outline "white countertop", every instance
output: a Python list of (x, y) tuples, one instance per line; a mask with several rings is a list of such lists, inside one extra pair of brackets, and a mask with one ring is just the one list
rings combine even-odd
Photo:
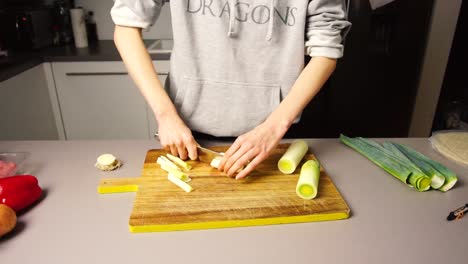
[[(45, 198), (38, 204), (18, 217), (19, 222), (14, 234), (0, 240), (0, 263), (16, 264), (39, 263), (223, 263), (398, 263), (466, 263), (468, 244), (468, 217), (450, 223), (446, 219), (448, 213), (468, 202), (468, 169), (447, 160), (431, 149), (428, 139), (394, 139), (393, 141), (405, 143), (443, 163), (459, 175), (459, 182), (454, 189), (446, 193), (435, 191), (420, 193), (404, 185), (360, 155), (342, 144), (336, 139), (313, 139), (308, 141), (310, 146), (344, 197), (352, 211), (349, 219), (336, 221), (206, 230), (135, 234), (128, 232), (128, 221), (135, 195), (131, 193), (100, 195), (96, 190), (100, 177), (137, 177), (140, 173), (147, 150), (160, 147), (156, 141), (32, 141), (0, 142), (0, 151), (27, 151), (31, 153), (27, 165), (38, 179), (45, 192)], [(124, 166), (113, 172), (102, 173), (93, 167), (96, 157), (109, 151), (125, 162)]]

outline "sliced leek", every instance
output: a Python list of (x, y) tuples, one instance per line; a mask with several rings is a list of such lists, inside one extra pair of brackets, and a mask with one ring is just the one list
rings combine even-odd
[(169, 173), (168, 176), (168, 180), (170, 181), (182, 189), (187, 192), (190, 192), (194, 189), (191, 186), (176, 176), (171, 173)]
[(298, 182), (296, 188), (296, 194), (300, 197), (304, 199), (311, 199), (315, 198), (318, 192), (319, 181), (320, 175), (320, 165), (318, 161), (314, 160), (309, 160), (302, 165), (300, 174)]
[(173, 169), (181, 171), (180, 170), (180, 168), (175, 164), (167, 158), (164, 156), (159, 156), (157, 159), (157, 164), (161, 165), (161, 166), (165, 165), (163, 166), (169, 167)]
[(218, 169), (222, 159), (222, 157), (217, 157), (213, 159), (210, 164), (211, 167)]
[(307, 143), (303, 140), (295, 140), (288, 148), (287, 150), (279, 160), (277, 165), (279, 170), (283, 173), (286, 174), (290, 174), (294, 172), (301, 161), (307, 152), (308, 151), (308, 147)]
[(177, 169), (171, 168), (173, 167), (168, 166), (165, 164), (160, 164), (161, 169), (162, 169), (176, 177), (185, 182), (189, 182), (191, 180), (187, 174)]
[(101, 154), (97, 159), (97, 161), (100, 165), (105, 166), (111, 166), (115, 164), (116, 162), (116, 157), (114, 155), (110, 154)]
[(182, 168), (183, 170), (188, 171), (192, 168), (191, 167), (188, 163), (185, 162), (181, 159), (177, 157), (170, 154), (166, 154), (167, 158), (178, 166)]
[(122, 164), (123, 163), (114, 156), (115, 155), (109, 154), (101, 154), (97, 159), (96, 164), (95, 162), (95, 167), (103, 171), (111, 171), (121, 166)]

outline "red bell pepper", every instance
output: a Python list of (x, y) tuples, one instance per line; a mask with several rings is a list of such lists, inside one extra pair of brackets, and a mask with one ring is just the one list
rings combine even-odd
[(29, 206), (39, 199), (42, 193), (42, 190), (38, 184), (38, 181), (36, 177), (31, 175), (20, 175), (16, 176), (13, 176), (0, 179), (0, 203), (8, 206), (17, 212)]

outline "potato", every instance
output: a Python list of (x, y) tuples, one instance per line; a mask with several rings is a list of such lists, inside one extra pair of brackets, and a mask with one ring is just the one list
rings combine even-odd
[(0, 204), (0, 237), (1, 237), (6, 234), (13, 230), (16, 225), (17, 218), (14, 210), (7, 206), (3, 204)]

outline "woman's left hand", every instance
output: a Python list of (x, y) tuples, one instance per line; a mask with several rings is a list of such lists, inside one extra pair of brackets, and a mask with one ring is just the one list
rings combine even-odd
[(239, 171), (240, 172), (236, 175), (236, 179), (241, 179), (247, 176), (259, 164), (268, 157), (278, 144), (290, 126), (279, 126), (278, 123), (272, 122), (267, 120), (252, 130), (238, 137), (230, 148), (226, 152), (220, 164), (219, 169), (231, 177)]

